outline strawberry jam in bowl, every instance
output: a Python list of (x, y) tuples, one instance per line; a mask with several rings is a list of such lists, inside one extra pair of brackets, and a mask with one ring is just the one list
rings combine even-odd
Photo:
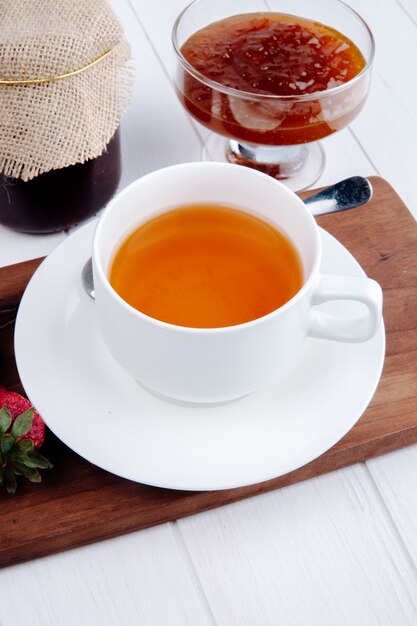
[(216, 134), (210, 137), (205, 147), (205, 158), (230, 161), (264, 171), (296, 190), (309, 187), (320, 177), (325, 163), (324, 151), (318, 141), (347, 126), (361, 110), (368, 94), (374, 53), (374, 40), (366, 23), (350, 8), (338, 0), (270, 0), (267, 5), (261, 0), (195, 0), (178, 17), (173, 30), (173, 43), (177, 59), (175, 82), (179, 98), (191, 116)]

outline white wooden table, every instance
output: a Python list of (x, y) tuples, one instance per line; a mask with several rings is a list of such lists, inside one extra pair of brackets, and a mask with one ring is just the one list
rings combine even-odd
[[(192, 517), (0, 571), (0, 626), (147, 625), (308, 625), (417, 625), (417, 445), (405, 449), (299, 484)], [(370, 96), (365, 109), (351, 127), (324, 141), (328, 163), (320, 184), (328, 184), (353, 174), (380, 174), (396, 188), (412, 212), (417, 216), (417, 163), (414, 152), (417, 141), (417, 0), (348, 0), (368, 22), (376, 37), (377, 55)], [(187, 0), (112, 0), (132, 45), (136, 75), (134, 102), (122, 123), (123, 157), (122, 187), (149, 171), (178, 162), (198, 160), (206, 131), (192, 123), (175, 96), (171, 76), (173, 61), (170, 38), (172, 23)], [(67, 235), (25, 236), (0, 228), (0, 266), (48, 254)]]

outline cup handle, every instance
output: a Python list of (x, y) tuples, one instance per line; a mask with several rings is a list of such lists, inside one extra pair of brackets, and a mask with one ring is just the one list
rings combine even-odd
[[(357, 343), (366, 341), (373, 337), (377, 331), (381, 322), (383, 297), (380, 285), (374, 280), (364, 277), (358, 277), (327, 275), (320, 275), (319, 280), (312, 297), (312, 315), (308, 332), (309, 336), (349, 343)], [(361, 317), (347, 318), (314, 310), (315, 306), (329, 301), (344, 300), (360, 302), (367, 307), (367, 313)]]

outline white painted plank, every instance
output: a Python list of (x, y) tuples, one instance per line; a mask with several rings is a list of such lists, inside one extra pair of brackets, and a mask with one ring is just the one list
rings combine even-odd
[(169, 524), (158, 527), (2, 570), (0, 572), (0, 626), (73, 626), (77, 624), (108, 626), (197, 626), (207, 626), (213, 622), (202, 601), (196, 583), (183, 558), (182, 551)]
[(332, 184), (347, 177), (355, 175), (369, 176), (377, 173), (372, 164), (353, 136), (349, 129), (345, 129), (321, 141), (326, 153), (326, 166), (322, 176), (314, 186), (318, 187)]
[(401, 196), (413, 215), (417, 218), (417, 201), (415, 191), (410, 182), (415, 176), (415, 162), (414, 147), (417, 135), (414, 129), (414, 123), (406, 111), (397, 111), (397, 98), (381, 79), (376, 78), (373, 82), (368, 102), (364, 110), (351, 127), (353, 132), (380, 174), (390, 182)]
[(377, 169), (398, 191), (412, 212), (417, 218), (417, 203), (414, 188), (410, 183), (415, 177), (415, 146), (417, 139), (417, 110), (414, 104), (417, 97), (417, 83), (411, 78), (415, 73), (415, 65), (417, 57), (417, 38), (416, 26), (395, 0), (388, 0), (382, 4), (377, 0), (349, 0), (349, 4), (365, 18), (374, 34), (376, 41), (376, 55), (373, 80), (371, 84), (370, 96), (363, 111), (352, 124), (352, 130)]
[[(190, 0), (160, 0), (145, 5), (142, 0), (127, 0), (138, 21), (142, 26), (148, 40), (161, 64), (164, 68), (168, 79), (173, 82), (174, 71), (176, 66), (176, 58), (172, 43), (172, 31), (175, 20), (179, 14), (190, 2)], [(194, 120), (186, 113), (187, 116), (198, 134), (204, 141), (210, 133), (208, 129)], [(201, 153), (199, 153), (199, 160), (201, 160)]]
[(358, 465), (249, 500), (179, 521), (178, 524), (217, 623), (221, 625), (288, 624), (315, 626), (387, 625), (406, 626), (417, 623), (417, 580), (415, 572), (397, 539), (396, 533), (385, 519), (383, 510), (364, 466)]
[(47, 255), (66, 237), (66, 233), (61, 233), (45, 235), (29, 235), (15, 232), (0, 225), (0, 267), (16, 263), (30, 259)]
[[(396, 0), (385, 0), (382, 7), (380, 0), (349, 0), (348, 4), (353, 8), (365, 19), (372, 31), (375, 39), (376, 49), (374, 72), (375, 76), (379, 76), (392, 92), (398, 104), (392, 111), (386, 122), (392, 117), (402, 115), (402, 111), (407, 111), (412, 120), (417, 121), (417, 111), (414, 105), (417, 95), (417, 82), (411, 78), (416, 75), (413, 60), (417, 58), (417, 36), (416, 26)], [(377, 121), (383, 121), (379, 115)]]
[(407, 547), (417, 569), (417, 566), (417, 458), (417, 445), (416, 445), (370, 460), (367, 464), (373, 478), (385, 502), (391, 516), (400, 533), (402, 540)]
[(128, 0), (137, 18), (143, 26), (149, 39), (167, 72), (171, 77), (175, 66), (175, 55), (171, 40), (171, 36), (174, 23), (179, 14), (190, 2), (190, 0), (156, 0), (151, 3), (146, 3), (142, 0)]
[[(200, 160), (201, 143), (185, 111), (176, 97), (172, 83), (152, 49), (127, 0), (112, 0), (112, 4), (125, 30), (126, 36), (132, 47), (132, 64), (135, 70), (134, 95), (133, 102), (121, 122), (122, 140), (123, 168), (121, 188), (139, 177), (158, 168), (181, 162)], [(159, 3), (159, 13), (163, 12)]]
[(406, 14), (413, 22), (413, 23), (417, 25), (417, 4), (415, 0), (397, 0), (398, 4), (399, 4)]

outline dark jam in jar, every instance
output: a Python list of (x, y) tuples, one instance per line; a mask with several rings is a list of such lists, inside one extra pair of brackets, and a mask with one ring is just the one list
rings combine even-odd
[[(349, 123), (361, 108), (364, 98), (360, 95), (336, 103), (328, 112), (320, 99), (292, 100), (257, 99), (256, 96), (305, 96), (326, 91), (349, 81), (362, 71), (367, 63), (358, 47), (342, 33), (323, 24), (294, 16), (274, 12), (238, 15), (213, 23), (193, 34), (182, 46), (181, 51), (186, 61), (203, 76), (223, 86), (244, 92), (244, 97), (223, 92), (197, 79), (185, 70), (177, 83), (184, 105), (194, 117), (214, 131), (239, 140), (266, 145), (290, 145), (314, 141), (328, 135)], [(252, 101), (249, 94), (254, 94)]]
[(77, 224), (99, 212), (113, 196), (120, 181), (121, 167), (120, 133), (118, 129), (102, 154), (94, 159), (67, 167), (42, 174), (27, 182), (0, 174), (0, 224), (20, 232), (33, 233), (46, 233), (60, 231)]

